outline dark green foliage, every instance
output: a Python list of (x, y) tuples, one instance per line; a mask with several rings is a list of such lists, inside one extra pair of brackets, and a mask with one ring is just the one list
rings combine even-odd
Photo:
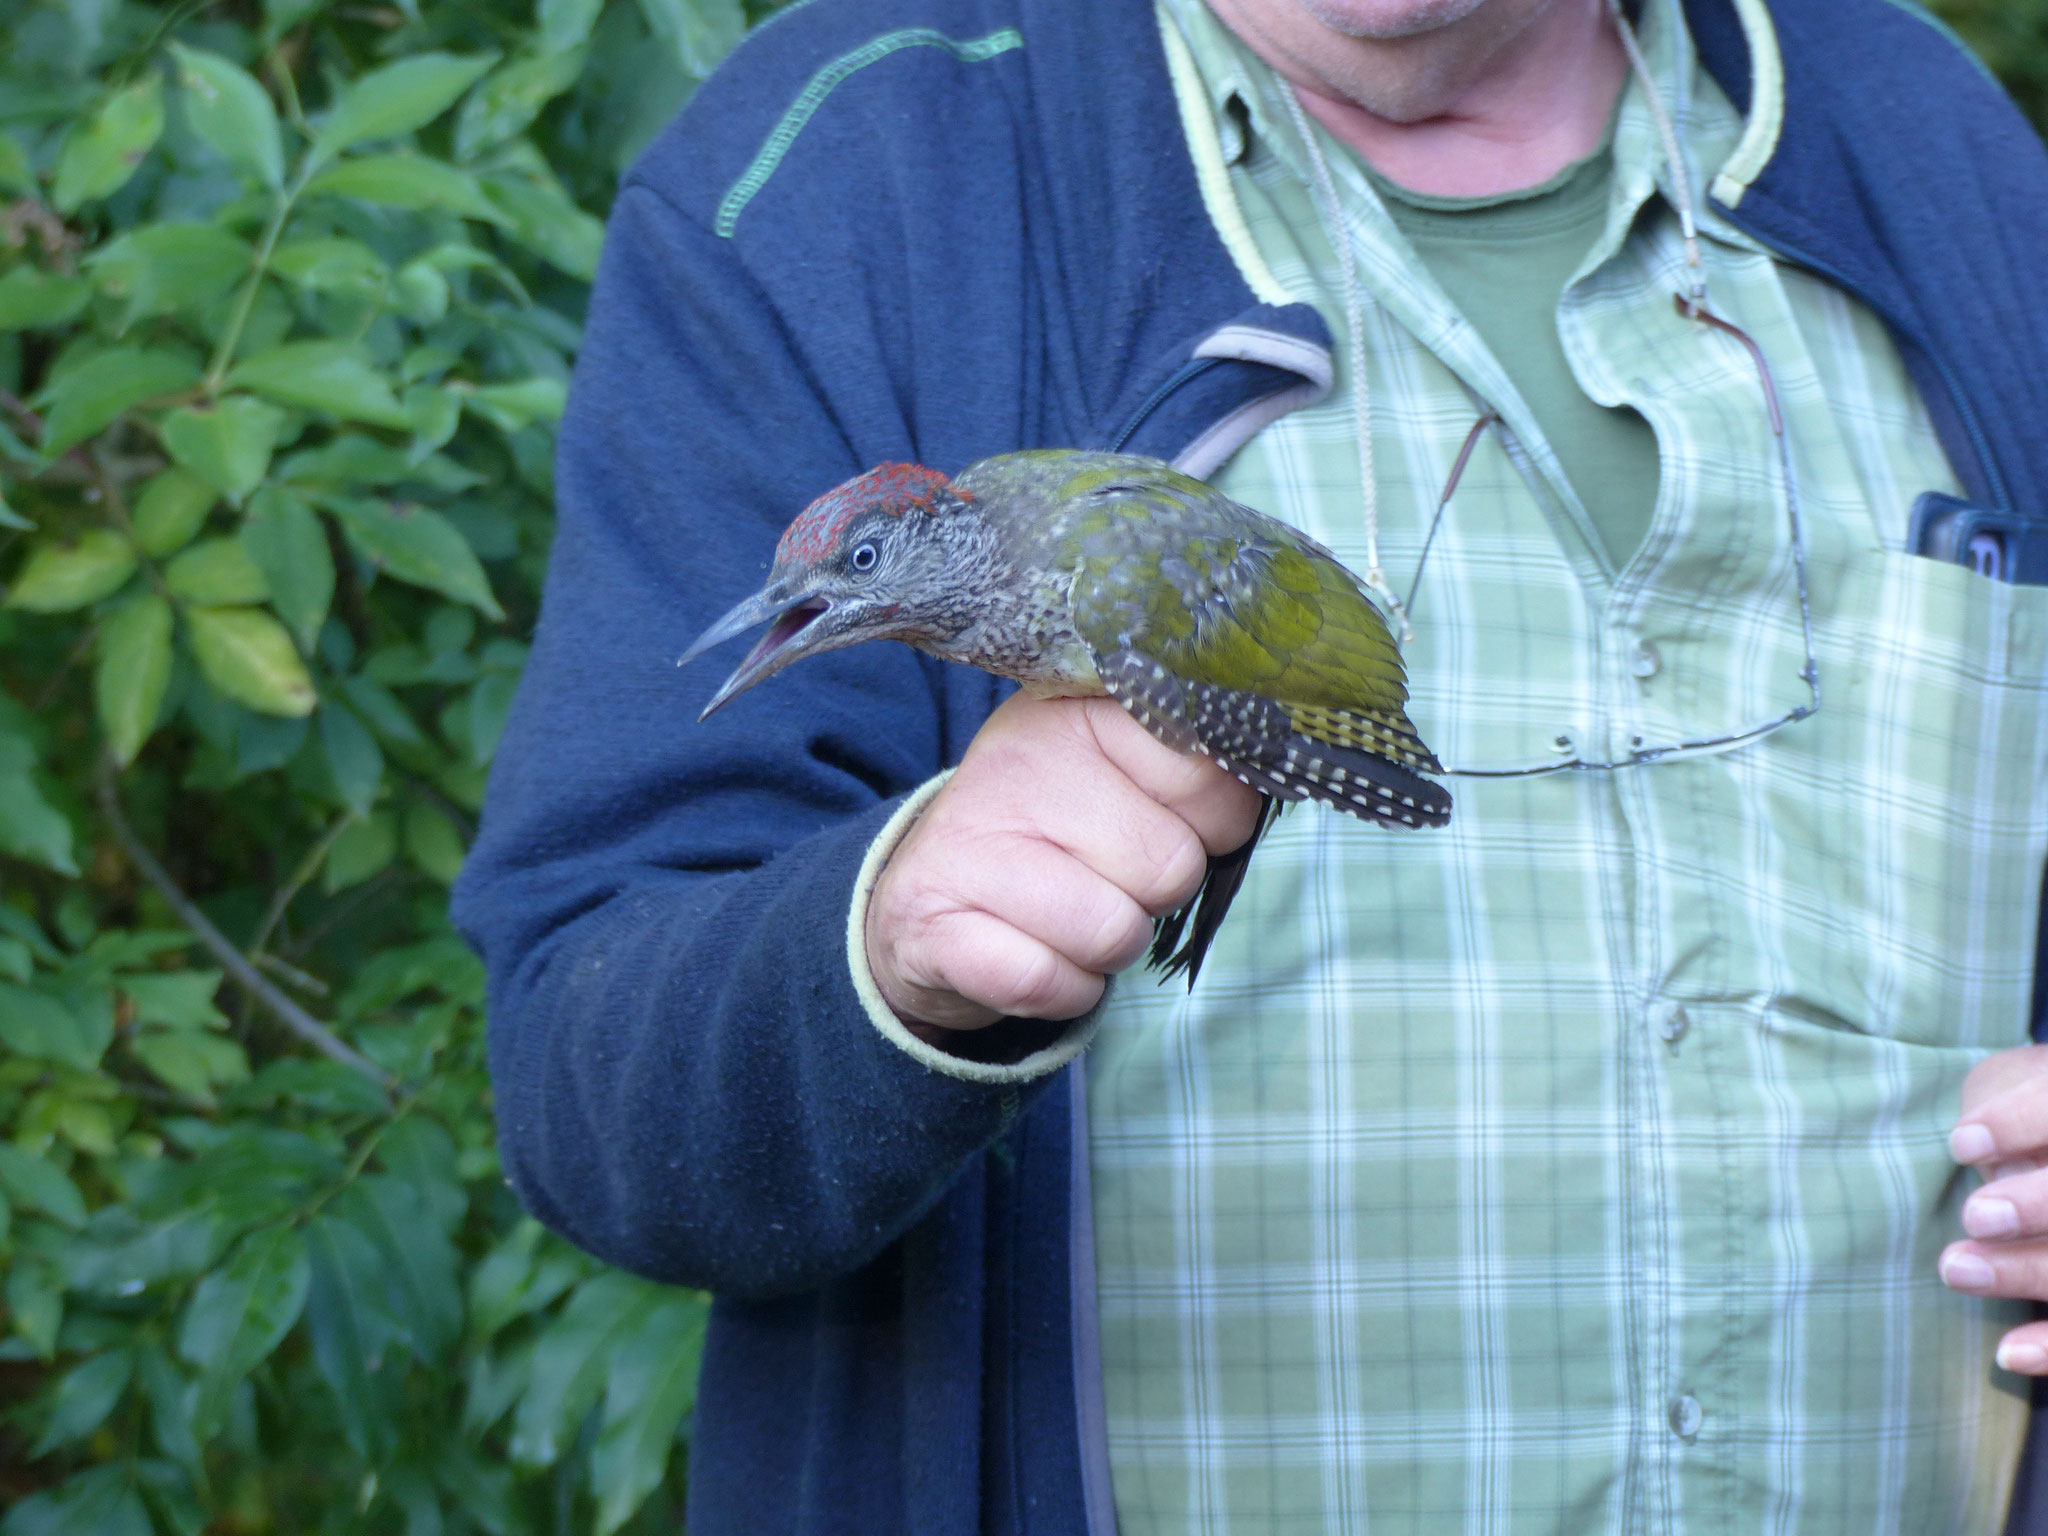
[(602, 1269), (522, 1218), (497, 1165), (481, 1045), (481, 970), (447, 926), (446, 907), (524, 656), (548, 541), (553, 435), (616, 174), (747, 25), (741, 0), (489, 0), (420, 9), (306, 0), (15, 0), (0, 9), (0, 947), (0, 1265), (5, 1265), (0, 1533), (676, 1529), (705, 1300)]
[[(339, 6), (327, 0), (8, 0), (0, 9), (0, 924), (0, 1374), (0, 1534), (294, 1531), (519, 1532), (676, 1529), (704, 1301), (601, 1269), (522, 1218), (497, 1168), (482, 1057), (480, 970), (448, 929), (445, 908), (524, 655), (547, 544), (552, 434), (615, 176), (766, 4), (737, 0), (479, 0)], [(2048, 107), (2048, 0), (1945, 0), (1941, 7), (2041, 120)], [(242, 965), (271, 1001), (224, 974)]]

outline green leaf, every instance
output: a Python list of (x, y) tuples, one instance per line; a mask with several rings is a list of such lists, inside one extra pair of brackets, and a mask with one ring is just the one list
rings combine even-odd
[(296, 1323), (306, 1304), (312, 1272), (304, 1235), (292, 1227), (275, 1227), (252, 1234), (240, 1244), (224, 1267), (201, 1279), (185, 1311), (177, 1342), (178, 1355), (202, 1372), (201, 1401), (197, 1415), (199, 1439), (206, 1440), (224, 1405), (228, 1389), (269, 1357)]
[(329, 851), (323, 870), (323, 890), (332, 895), (367, 880), (389, 866), (396, 856), (398, 840), (396, 819), (387, 812), (379, 812), (352, 824), (339, 834)]
[(271, 596), (264, 574), (238, 537), (223, 536), (199, 541), (175, 557), (164, 570), (164, 581), (171, 594), (190, 604), (215, 607), (263, 603)]
[(35, 175), (28, 155), (18, 140), (10, 135), (0, 134), (0, 188), (25, 197), (35, 197), (38, 191)]
[(576, 206), (560, 188), (515, 176), (496, 176), (485, 182), (486, 193), (505, 217), (508, 234), (569, 275), (588, 281), (594, 278), (602, 246), (603, 224)]
[(201, 1451), (193, 1431), (192, 1421), (198, 1385), (181, 1376), (163, 1349), (152, 1346), (142, 1351), (137, 1362), (137, 1383), (149, 1402), (152, 1434), (160, 1451), (191, 1472), (201, 1467)]
[(215, 970), (135, 973), (117, 978), (117, 984), (133, 1005), (135, 1022), (188, 1030), (222, 1027), (229, 1021), (214, 1003), (222, 981), (222, 972)]
[(130, 514), (136, 540), (145, 554), (161, 558), (186, 544), (199, 530), (221, 493), (212, 483), (182, 467), (170, 467), (152, 478), (145, 486)]
[(474, 552), (452, 524), (435, 512), (406, 504), (395, 505), (364, 499), (335, 497), (323, 503), (337, 516), (350, 540), (361, 553), (396, 578), (472, 605), (493, 619), (503, 616)]
[[(399, 311), (419, 326), (435, 325), (446, 313), (451, 294), (447, 279), (432, 265), (422, 258), (407, 263), (395, 275), (393, 289)], [(412, 391), (408, 389), (405, 407), (409, 416), (414, 414), (410, 403)]]
[(293, 342), (269, 349), (243, 361), (227, 376), (230, 384), (247, 388), (284, 404), (324, 411), (338, 418), (397, 428), (409, 428), (410, 422), (387, 383), (360, 350), (344, 342), (319, 340)]
[(308, 187), (308, 193), (360, 199), (375, 204), (412, 210), (437, 209), (496, 223), (503, 217), (484, 195), (473, 177), (441, 161), (411, 152), (354, 158), (337, 163), (315, 177)]
[(126, 1470), (119, 1466), (100, 1466), (82, 1472), (52, 1492), (38, 1493), (15, 1504), (0, 1525), (0, 1536), (152, 1536), (152, 1525), (141, 1500), (129, 1486)]
[(448, 108), (497, 60), (495, 55), (461, 57), (436, 51), (408, 57), (362, 76), (343, 89), (332, 110), (319, 128), (310, 152), (314, 163), (324, 163), (356, 143), (395, 138), (424, 126)]
[(194, 655), (208, 681), (224, 695), (261, 714), (295, 717), (311, 714), (317, 699), (312, 682), (287, 632), (272, 616), (253, 608), (192, 608), (185, 613)]
[(472, 410), (508, 434), (537, 420), (558, 423), (566, 407), (567, 385), (557, 378), (536, 377), (513, 383), (482, 386), (467, 392), (466, 402)]
[(579, 1285), (562, 1313), (544, 1332), (535, 1347), (529, 1388), (519, 1405), (508, 1450), (514, 1462), (529, 1466), (551, 1466), (573, 1442), (576, 1429), (604, 1389), (615, 1350), (636, 1337), (645, 1318), (659, 1305), (666, 1294), (662, 1288), (624, 1273), (608, 1272)]
[(62, 874), (75, 876), (78, 872), (72, 858), (73, 831), (67, 818), (47, 802), (34, 778), (35, 752), (21, 737), (0, 734), (0, 851), (44, 865)]
[(308, 1223), (305, 1230), (311, 1275), (305, 1315), (315, 1363), (332, 1394), (347, 1438), (360, 1455), (376, 1457), (388, 1443), (394, 1427), (384, 1408), (386, 1374), (384, 1354), (400, 1333), (386, 1306), (382, 1256), (366, 1235), (350, 1222), (324, 1214)]
[(371, 298), (383, 292), (390, 275), (385, 261), (364, 242), (341, 237), (320, 237), (289, 242), (280, 246), (273, 255), (272, 269), (296, 285), (314, 292), (343, 292)]
[(518, 677), (505, 673), (491, 673), (482, 678), (471, 691), (468, 715), (469, 739), (467, 744), (470, 760), (481, 766), (490, 763), (506, 726), (517, 688)]
[(137, 83), (111, 96), (91, 119), (71, 125), (58, 159), (51, 200), (59, 212), (70, 213), (89, 200), (105, 197), (125, 185), (159, 137), (164, 125), (161, 79), (152, 71)]
[(201, 138), (232, 165), (252, 174), (258, 182), (276, 189), (283, 185), (283, 152), (277, 115), (268, 95), (252, 76), (225, 58), (173, 42), (169, 46), (178, 66), (178, 80), (185, 93), (185, 119)]
[(90, 1050), (83, 1030), (73, 1013), (56, 998), (9, 983), (0, 982), (0, 1042), (19, 1056), (61, 1062), (87, 1069), (96, 1064), (97, 1052)]
[(85, 266), (108, 296), (127, 301), (120, 329), (125, 331), (139, 319), (201, 305), (231, 290), (246, 274), (252, 254), (246, 243), (216, 225), (195, 223), (148, 225), (114, 239), (89, 255)]
[(440, 884), (452, 886), (460, 872), (465, 855), (460, 833), (444, 812), (430, 804), (418, 801), (406, 810), (403, 826), (406, 855), (416, 867)]
[(92, 285), (87, 279), (44, 272), (23, 264), (0, 278), (0, 332), (28, 329), (47, 329), (66, 324), (82, 311), (92, 295)]
[(742, 38), (747, 24), (740, 0), (640, 0), (640, 8), (650, 30), (673, 51), (676, 63), (685, 74), (702, 80)]
[(86, 1206), (76, 1186), (61, 1168), (36, 1153), (0, 1142), (0, 1188), (4, 1188), (16, 1205), (41, 1211), (61, 1225), (72, 1228), (82, 1225), (86, 1218)]
[(603, 0), (540, 0), (537, 10), (538, 33), (533, 44), (542, 53), (557, 53), (577, 47), (588, 38), (602, 9)]
[(344, 806), (359, 813), (367, 812), (381, 785), (384, 767), (383, 754), (372, 734), (349, 709), (330, 700), (322, 705), (318, 714), (318, 725), (329, 770)]
[(52, 1393), (50, 1415), (43, 1432), (29, 1454), (33, 1460), (60, 1446), (84, 1438), (100, 1425), (112, 1411), (126, 1389), (134, 1370), (134, 1356), (127, 1350), (116, 1350), (92, 1357), (62, 1375)]
[(610, 1536), (636, 1512), (664, 1476), (683, 1416), (694, 1406), (706, 1313), (702, 1299), (674, 1293), (653, 1310), (634, 1337), (631, 1348), (620, 1349), (613, 1359), (599, 1435), (591, 1460), (591, 1485), (600, 1492), (596, 1536)]
[(179, 392), (198, 382), (199, 370), (189, 359), (172, 352), (123, 347), (109, 350), (72, 369), (43, 391), (41, 397), (48, 405), (41, 448), (45, 455), (56, 455), (99, 432), (125, 410), (150, 399)]
[(91, 529), (67, 545), (46, 540), (33, 546), (8, 592), (4, 606), (38, 613), (56, 613), (74, 611), (112, 594), (127, 582), (138, 564), (134, 550), (121, 536), (108, 529)]
[(33, 973), (33, 960), (29, 947), (19, 939), (11, 936), (0, 936), (0, 974), (22, 982), (28, 981)]
[(216, 1035), (184, 1031), (152, 1030), (135, 1035), (128, 1047), (147, 1069), (169, 1088), (203, 1101), (210, 1101), (213, 1087), (245, 1081), (251, 1075), (247, 1057), (240, 1043)]
[[(18, 1258), (9, 1269), (5, 1285), (5, 1296), (12, 1319), (14, 1332), (29, 1342), (41, 1358), (48, 1360), (53, 1354), (63, 1315), (63, 1290), (43, 1264), (26, 1262)], [(0, 1525), (0, 1532), (8, 1528)]]
[(457, 157), (468, 161), (481, 151), (523, 133), (549, 101), (573, 87), (581, 76), (587, 51), (577, 46), (516, 60), (494, 73), (471, 93), (457, 119), (455, 143)]
[(270, 485), (253, 497), (239, 536), (252, 561), (263, 574), (270, 592), (272, 605), (305, 649), (310, 651), (327, 614), (335, 587), (336, 575), (324, 527), (311, 507), (292, 493)]
[(270, 403), (243, 395), (230, 395), (211, 406), (189, 406), (171, 413), (161, 425), (163, 440), (172, 457), (201, 480), (237, 503), (262, 481), (286, 418), (284, 412)]
[(333, 1210), (367, 1236), (380, 1255), (388, 1315), (399, 1325), (403, 1339), (422, 1364), (438, 1363), (461, 1335), (462, 1303), (457, 1252), (412, 1186), (390, 1175), (373, 1175), (360, 1180), (334, 1201)]
[(102, 732), (117, 762), (123, 766), (133, 761), (155, 728), (172, 669), (173, 612), (169, 601), (154, 592), (144, 591), (126, 601), (109, 616), (97, 637), (98, 659), (95, 675), (95, 703)]

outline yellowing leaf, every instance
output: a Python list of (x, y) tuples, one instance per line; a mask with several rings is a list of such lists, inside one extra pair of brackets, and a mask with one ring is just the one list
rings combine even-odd
[(320, 340), (285, 343), (246, 359), (229, 374), (228, 382), (288, 405), (324, 411), (338, 418), (406, 429), (411, 423), (384, 378), (358, 349), (341, 342)]
[(171, 672), (173, 619), (170, 603), (157, 593), (144, 591), (124, 603), (108, 618), (97, 639), (98, 662), (95, 674), (95, 702), (102, 730), (117, 761), (124, 766), (134, 759), (154, 729)]
[(69, 543), (46, 541), (34, 546), (8, 592), (5, 606), (40, 613), (68, 612), (85, 606), (117, 591), (136, 569), (136, 554), (126, 541), (110, 530), (93, 529)]
[(52, 194), (53, 204), (62, 212), (70, 213), (87, 201), (108, 196), (128, 181), (161, 134), (164, 122), (160, 76), (150, 71), (143, 79), (112, 96), (92, 118), (72, 125), (58, 158)]
[(178, 409), (164, 420), (161, 430), (166, 448), (177, 461), (217, 491), (237, 501), (262, 481), (286, 414), (269, 403), (246, 396), (229, 396), (210, 406), (194, 406)]
[(253, 174), (261, 183), (274, 188), (282, 184), (283, 159), (278, 120), (270, 98), (252, 76), (223, 57), (172, 42), (169, 47), (178, 64), (178, 80), (185, 93), (185, 118), (198, 135), (229, 162)]
[(286, 630), (268, 614), (250, 607), (192, 608), (185, 613), (194, 655), (204, 675), (222, 694), (261, 714), (300, 718), (312, 712), (316, 701), (314, 686)]

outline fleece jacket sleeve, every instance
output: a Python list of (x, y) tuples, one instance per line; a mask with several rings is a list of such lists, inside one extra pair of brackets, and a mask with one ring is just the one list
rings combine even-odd
[(590, 1252), (650, 1276), (756, 1297), (810, 1288), (862, 1265), (934, 1203), (966, 1159), (1000, 1133), (1065, 1053), (1072, 1027), (1009, 1021), (971, 1047), (998, 1071), (946, 1072), (878, 1029), (848, 961), (848, 920), (865, 861), (905, 796), (957, 757), (997, 697), (993, 679), (886, 644), (869, 645), (800, 662), (701, 724), (694, 715), (744, 649), (738, 642), (680, 672), (674, 662), (697, 632), (762, 581), (780, 528), (813, 496), (881, 459), (914, 457), (917, 438), (857, 330), (835, 340), (829, 318), (781, 314), (722, 242), (643, 186), (628, 186), (614, 214), (557, 457), (558, 530), (531, 660), (495, 763), (480, 837), (456, 891), (456, 921), (488, 962), (491, 1066), (506, 1170), (530, 1210)]

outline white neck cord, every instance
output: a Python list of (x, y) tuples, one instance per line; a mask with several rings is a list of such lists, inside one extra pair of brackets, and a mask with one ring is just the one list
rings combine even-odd
[[(1365, 531), (1367, 568), (1363, 582), (1397, 623), (1401, 646), (1412, 640), (1412, 629), (1406, 608), (1385, 578), (1379, 555), (1377, 494), (1363, 325), (1363, 304), (1357, 274), (1357, 248), (1343, 219), (1332, 174), (1315, 132), (1292, 87), (1282, 80), (1280, 94), (1305, 148), (1315, 184), (1319, 216), (1338, 262), (1346, 324)], [(1706, 277), (1698, 240), (1693, 192), (1677, 132), (1619, 0), (1607, 0), (1607, 7), (1658, 132), (1671, 179), (1690, 281), (1689, 310), (1696, 318), (1706, 301)]]

